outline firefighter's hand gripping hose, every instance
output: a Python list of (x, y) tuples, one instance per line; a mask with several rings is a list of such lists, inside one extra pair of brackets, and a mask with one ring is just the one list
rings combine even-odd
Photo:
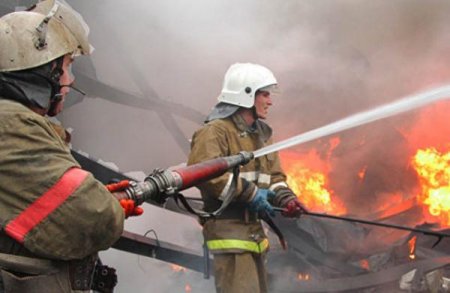
[[(116, 185), (112, 184), (110, 188), (115, 190), (113, 193), (118, 200), (132, 200), (136, 207), (145, 202), (160, 205), (165, 203), (167, 198), (171, 196), (180, 201), (188, 210), (197, 215), (203, 217), (210, 217), (219, 214), (232, 201), (232, 196), (227, 197), (223, 202), (222, 206), (216, 211), (209, 213), (195, 210), (187, 205), (189, 205), (186, 200), (179, 192), (188, 188), (199, 184), (219, 176), (230, 170), (233, 170), (233, 174), (238, 173), (240, 166), (248, 163), (254, 158), (253, 153), (245, 152), (240, 152), (239, 154), (230, 156), (217, 158), (192, 165), (171, 170), (169, 169), (156, 169), (153, 173), (146, 177), (144, 181), (138, 182), (129, 180), (127, 186), (126, 183)], [(233, 180), (237, 181), (237, 176), (234, 176)], [(234, 195), (231, 191), (229, 195)]]
[(308, 211), (306, 209), (300, 202), (297, 198), (291, 200), (284, 206), (284, 210), (282, 211), (282, 215), (286, 217), (295, 218), (299, 217), (303, 214), (307, 214)]
[(261, 212), (266, 212), (272, 216), (275, 216), (275, 212), (273, 208), (269, 202), (268, 203), (268, 199), (275, 197), (275, 193), (273, 191), (266, 189), (258, 189), (256, 193), (251, 202), (249, 202), (249, 207), (250, 211), (258, 213)]
[[(125, 218), (127, 218), (131, 216), (137, 216), (141, 215), (145, 211), (140, 207), (135, 205), (135, 202), (131, 199), (127, 199), (123, 198), (118, 200), (123, 209), (125, 214)], [(110, 192), (114, 194), (116, 192), (122, 192), (128, 188), (130, 187), (130, 181), (128, 180), (123, 180), (116, 183), (112, 183), (105, 186)]]

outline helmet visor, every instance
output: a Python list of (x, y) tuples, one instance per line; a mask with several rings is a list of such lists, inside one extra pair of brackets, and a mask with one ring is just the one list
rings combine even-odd
[(273, 85), (266, 86), (259, 89), (256, 91), (262, 91), (269, 92), (271, 96), (275, 96), (280, 94), (280, 90), (277, 84), (271, 84)]

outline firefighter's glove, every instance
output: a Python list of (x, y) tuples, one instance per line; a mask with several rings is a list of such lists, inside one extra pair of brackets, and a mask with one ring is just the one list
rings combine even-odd
[(143, 209), (141, 207), (137, 206), (135, 206), (135, 202), (131, 199), (121, 199), (119, 202), (123, 209), (125, 214), (125, 218), (127, 218), (131, 216), (138, 216), (142, 214), (143, 213)]
[[(123, 209), (125, 214), (125, 218), (127, 218), (131, 216), (138, 216), (142, 214), (144, 210), (140, 207), (135, 205), (135, 202), (131, 199), (120, 199), (119, 202)], [(123, 180), (118, 182), (107, 184), (106, 187), (111, 193), (123, 191), (130, 186), (130, 184), (129, 180)]]
[(275, 195), (276, 194), (272, 191), (267, 189), (258, 189), (255, 195), (252, 200), (249, 204), (249, 207), (250, 211), (258, 213), (260, 212), (264, 212), (264, 211), (273, 216), (276, 215), (272, 206), (268, 201), (268, 199), (272, 199)]
[(299, 217), (303, 214), (305, 214), (308, 212), (307, 211), (299, 201), (297, 198), (294, 198), (287, 202), (284, 207), (284, 211), (282, 213), (283, 216), (288, 217), (294, 218), (295, 217)]
[(115, 180), (110, 183), (106, 185), (106, 188), (112, 193), (116, 192), (123, 191), (130, 186), (130, 184), (129, 180), (122, 180), (117, 182)]

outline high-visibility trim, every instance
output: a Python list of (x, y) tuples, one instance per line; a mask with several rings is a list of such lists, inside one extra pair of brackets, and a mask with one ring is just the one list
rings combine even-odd
[(239, 177), (248, 180), (246, 181), (254, 182), (256, 181), (258, 176), (259, 172), (253, 171), (249, 171), (247, 172), (241, 172), (239, 173)]
[(239, 177), (246, 179), (248, 181), (257, 183), (262, 184), (270, 184), (271, 176), (270, 174), (261, 173), (258, 171), (250, 171), (248, 172), (241, 172), (239, 175)]
[(20, 243), (23, 243), (26, 235), (44, 219), (64, 202), (81, 184), (88, 174), (89, 173), (78, 168), (72, 168), (67, 171), (63, 175), (54, 185), (38, 198), (15, 218), (8, 223), (5, 228), (5, 232), (11, 237)]
[(269, 185), (271, 181), (271, 175), (263, 173), (261, 173), (260, 175), (259, 173), (258, 180), (258, 184), (265, 184)]
[(287, 188), (288, 186), (286, 182), (282, 181), (283, 182), (279, 182), (271, 185), (269, 189), (273, 191), (277, 188), (280, 187), (285, 187)]
[(256, 253), (262, 253), (268, 249), (269, 245), (269, 241), (266, 237), (264, 240), (258, 243), (251, 241), (242, 240), (234, 239), (229, 239), (211, 240), (207, 241), (207, 245), (210, 250), (214, 252), (214, 251), (223, 250), (237, 249), (244, 250)]

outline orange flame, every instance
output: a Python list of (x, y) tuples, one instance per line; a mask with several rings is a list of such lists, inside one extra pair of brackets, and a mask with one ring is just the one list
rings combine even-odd
[(365, 269), (368, 270), (370, 269), (369, 261), (366, 259), (361, 259), (359, 263), (360, 267)]
[(298, 276), (298, 280), (305, 281), (309, 281), (310, 279), (310, 275), (306, 273), (302, 274), (304, 273), (299, 273)]
[(367, 167), (368, 166), (363, 167), (358, 173), (358, 177), (362, 180), (364, 179)]
[(428, 148), (424, 149), (419, 149), (413, 158), (412, 164), (418, 175), (422, 190), (418, 197), (418, 201), (428, 207), (427, 213), (425, 213), (429, 220), (434, 222), (439, 221), (442, 226), (450, 226), (450, 152), (445, 153), (441, 153), (434, 148)]
[(333, 191), (329, 189), (329, 185), (327, 175), (329, 167), (325, 161), (320, 158), (316, 150), (312, 149), (307, 155), (301, 155), (287, 152), (281, 153), (281, 159), (283, 168), (287, 175), (287, 182), (290, 187), (298, 197), (301, 202), (308, 208), (315, 211), (328, 212), (335, 214), (342, 214), (346, 213), (346, 209), (344, 205), (338, 198), (333, 196)]
[(188, 284), (186, 284), (185, 287), (185, 292), (191, 292), (192, 290), (191, 286)]
[(413, 236), (408, 242), (409, 252), (409, 258), (412, 260), (414, 260), (416, 256), (415, 257), (416, 244), (417, 236)]
[(174, 264), (171, 264), (171, 269), (176, 272), (186, 272), (186, 268), (185, 267)]

